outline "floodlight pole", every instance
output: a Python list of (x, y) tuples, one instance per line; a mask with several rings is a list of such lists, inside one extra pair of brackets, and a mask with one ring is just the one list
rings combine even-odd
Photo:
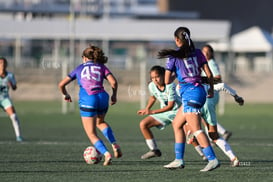
[(144, 47), (144, 45), (139, 45), (137, 49), (137, 57), (139, 62), (140, 68), (140, 74), (139, 72), (140, 78), (140, 89), (139, 93), (140, 99), (140, 108), (144, 108), (146, 104), (146, 82), (147, 84), (146, 76), (147, 78), (146, 70), (147, 64), (146, 60), (147, 56), (146, 51)]

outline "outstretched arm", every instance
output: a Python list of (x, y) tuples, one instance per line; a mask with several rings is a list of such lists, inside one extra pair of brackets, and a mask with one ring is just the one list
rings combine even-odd
[(223, 91), (228, 94), (234, 97), (235, 101), (240, 105), (244, 105), (244, 99), (242, 97), (238, 96), (235, 90), (231, 88), (228, 84), (224, 83), (219, 83), (214, 85), (214, 89), (217, 91)]
[(147, 104), (145, 108), (138, 111), (137, 114), (140, 115), (146, 115), (151, 114), (151, 110), (150, 110), (156, 101), (156, 98), (154, 96), (150, 96)]

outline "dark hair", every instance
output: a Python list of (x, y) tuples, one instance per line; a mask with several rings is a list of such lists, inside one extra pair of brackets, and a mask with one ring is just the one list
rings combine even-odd
[(209, 49), (210, 54), (209, 55), (209, 59), (214, 59), (214, 50), (211, 45), (207, 44), (202, 47), (205, 48), (205, 47)]
[(180, 40), (183, 44), (182, 45), (178, 50), (170, 49), (164, 49), (158, 52), (158, 57), (159, 59), (164, 58), (166, 58), (170, 56), (181, 58), (186, 58), (188, 57), (194, 52), (195, 48), (194, 44), (190, 37), (190, 32), (188, 28), (184, 27), (179, 27), (175, 30), (174, 35), (174, 36)]
[(84, 50), (82, 54), (82, 56), (87, 57), (89, 59), (94, 61), (94, 62), (103, 64), (107, 63), (108, 59), (109, 58), (105, 56), (103, 50), (98, 47), (93, 45), (89, 45), (89, 47)]
[(165, 68), (161, 66), (157, 65), (153, 66), (150, 70), (150, 72), (155, 71), (160, 75), (164, 76), (165, 74)]
[(8, 64), (7, 59), (4, 57), (0, 57), (0, 59), (4, 61), (4, 68), (7, 68)]

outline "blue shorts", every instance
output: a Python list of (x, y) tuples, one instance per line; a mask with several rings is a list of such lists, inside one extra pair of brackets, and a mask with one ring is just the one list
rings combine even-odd
[(202, 107), (206, 101), (206, 98), (207, 94), (203, 86), (199, 84), (200, 85), (196, 85), (188, 83), (189, 84), (183, 84), (181, 88), (180, 86), (180, 94), (182, 98), (183, 111), (184, 113), (191, 112), (196, 112), (200, 113)]
[(80, 116), (85, 117), (93, 117), (97, 115), (105, 115), (103, 114), (107, 113), (109, 104), (109, 97), (108, 93), (104, 91), (105, 92), (102, 92), (92, 95), (85, 96), (80, 98), (79, 100)]

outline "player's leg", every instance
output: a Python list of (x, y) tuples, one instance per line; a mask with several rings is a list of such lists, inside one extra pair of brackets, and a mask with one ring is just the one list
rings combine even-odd
[(189, 123), (186, 123), (183, 128), (185, 133), (186, 133), (186, 140), (187, 144), (191, 144), (199, 155), (201, 156), (203, 160), (207, 160), (207, 159), (202, 150), (202, 147), (201, 147), (196, 139), (193, 134), (188, 124)]
[(233, 167), (237, 167), (239, 165), (239, 161), (238, 159), (233, 152), (229, 144), (223, 138), (219, 137), (219, 135), (217, 131), (217, 126), (208, 125), (208, 130), (209, 136), (216, 144), (224, 153), (229, 158), (231, 162), (231, 166)]
[(99, 99), (98, 108), (98, 115), (96, 120), (96, 124), (97, 128), (101, 131), (104, 136), (112, 146), (112, 147), (114, 154), (115, 157), (118, 158), (122, 157), (122, 153), (120, 145), (117, 142), (116, 138), (112, 129), (110, 125), (105, 121), (105, 117), (108, 110), (109, 96), (106, 92), (102, 92), (98, 94)]
[(203, 160), (207, 160), (206, 157), (205, 157), (201, 147), (191, 131), (191, 130), (188, 124), (186, 123), (183, 128), (185, 133), (186, 133), (186, 143), (189, 144), (193, 145), (194, 148), (200, 156), (201, 156)]
[(218, 96), (220, 95), (215, 94), (216, 98), (213, 98), (207, 99), (206, 103), (203, 107), (202, 109), (204, 121), (205, 121), (207, 129), (208, 129), (208, 135), (211, 140), (229, 157), (231, 161), (235, 161), (234, 162), (235, 167), (237, 164), (235, 163), (239, 163), (238, 160), (231, 149), (230, 145), (222, 138), (220, 138), (218, 132), (217, 128), (217, 124), (216, 105), (218, 102)]
[(154, 157), (160, 157), (161, 155), (161, 151), (158, 149), (156, 141), (153, 134), (151, 130), (151, 128), (156, 126), (157, 127), (162, 126), (162, 125), (159, 121), (155, 119), (155, 117), (150, 116), (146, 116), (140, 123), (140, 129), (147, 145), (150, 150), (151, 151), (149, 151), (141, 156), (141, 159), (148, 159)]
[(20, 122), (16, 113), (15, 109), (12, 104), (10, 100), (10, 99), (7, 98), (3, 100), (2, 104), (7, 114), (10, 118), (12, 122), (13, 127), (15, 132), (16, 137), (16, 141), (20, 142), (23, 141), (23, 138), (21, 133)]
[(174, 147), (175, 155), (175, 160), (170, 163), (166, 165), (164, 165), (164, 169), (165, 168), (171, 169), (184, 168), (184, 160), (185, 144), (186, 140), (185, 138), (185, 134), (183, 129), (183, 125), (184, 125), (186, 121), (181, 107), (178, 111), (172, 123), (174, 133), (175, 137), (175, 143)]
[(110, 165), (112, 162), (112, 157), (110, 153), (107, 149), (103, 142), (98, 136), (96, 130), (96, 120), (98, 113), (99, 98), (97, 94), (86, 97), (85, 99), (81, 99), (79, 100), (80, 114), (82, 121), (83, 126), (86, 133), (90, 141), (95, 147), (99, 152), (105, 156), (105, 159), (103, 165)]
[(96, 124), (97, 128), (101, 131), (104, 136), (108, 141), (111, 145), (113, 149), (114, 155), (117, 159), (118, 158), (122, 157), (122, 153), (120, 145), (117, 143), (116, 138), (112, 129), (109, 124), (105, 121), (105, 115), (100, 115), (97, 117)]
[(108, 165), (111, 164), (111, 155), (108, 151), (102, 140), (97, 136), (96, 129), (96, 117), (87, 117), (81, 116), (84, 129), (90, 141), (100, 153), (101, 153), (105, 156), (105, 160), (104, 165)]
[(231, 136), (232, 136), (232, 132), (226, 130), (223, 126), (218, 123), (220, 122), (217, 122), (217, 129), (219, 134), (222, 135), (223, 139), (227, 141), (228, 141)]
[(203, 105), (207, 102), (206, 95), (206, 93), (203, 87), (193, 87), (192, 89), (185, 93), (184, 99), (183, 97), (181, 98), (185, 100), (184, 101), (184, 106), (185, 118), (195, 137), (202, 148), (204, 154), (208, 160), (208, 165), (207, 163), (206, 167), (201, 170), (200, 171), (204, 172), (212, 170), (220, 166), (220, 164), (209, 141), (207, 136), (203, 131), (201, 128), (201, 119), (200, 110)]

